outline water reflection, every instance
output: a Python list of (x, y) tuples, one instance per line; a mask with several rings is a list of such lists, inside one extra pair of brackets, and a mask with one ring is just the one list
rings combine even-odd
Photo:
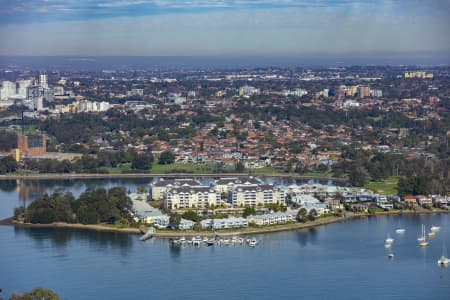
[(35, 241), (38, 248), (44, 248), (48, 246), (47, 243), (50, 242), (52, 247), (57, 248), (65, 248), (72, 242), (78, 243), (83, 242), (88, 243), (93, 250), (101, 252), (112, 249), (120, 250), (121, 254), (126, 255), (130, 251), (137, 236), (131, 234), (111, 232), (90, 231), (69, 229), (47, 228), (32, 228), (14, 227), (14, 233), (18, 238), (24, 235), (31, 238)]
[(0, 190), (3, 191), (7, 192), (11, 192), (15, 190), (17, 186), (17, 184), (16, 180), (0, 180)]
[(304, 229), (301, 229), (296, 232), (296, 236), (299, 243), (302, 247), (306, 247), (309, 244), (316, 244), (318, 236), (318, 232), (316, 228), (308, 228)]

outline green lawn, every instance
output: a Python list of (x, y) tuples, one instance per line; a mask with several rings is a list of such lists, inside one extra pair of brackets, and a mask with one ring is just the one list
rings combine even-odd
[(399, 180), (399, 177), (393, 176), (383, 181), (378, 181), (376, 182), (372, 181), (365, 184), (365, 188), (372, 190), (377, 193), (385, 195), (397, 195), (398, 191), (397, 189), (397, 185)]
[[(199, 174), (206, 173), (206, 174), (210, 173), (214, 173), (214, 168), (208, 166), (195, 164), (183, 163), (177, 163), (165, 165), (161, 165), (156, 162), (153, 162), (151, 170), (144, 173), (157, 174), (163, 174), (173, 172), (177, 170), (184, 171), (187, 173)], [(139, 170), (135, 170), (131, 169), (131, 163), (123, 164), (115, 168), (107, 168), (110, 174), (114, 174), (131, 173), (134, 171), (139, 172)]]

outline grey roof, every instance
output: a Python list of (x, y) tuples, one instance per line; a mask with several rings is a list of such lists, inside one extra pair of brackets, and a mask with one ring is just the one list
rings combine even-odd
[(169, 185), (176, 186), (188, 185), (189, 186), (199, 186), (202, 184), (198, 181), (193, 179), (163, 179), (153, 184), (153, 186), (160, 187), (165, 187)]
[(278, 190), (279, 188), (269, 184), (260, 184), (256, 185), (237, 185), (234, 190), (237, 191), (267, 191)]
[(196, 193), (215, 192), (211, 187), (205, 186), (181, 186), (179, 187), (175, 187), (170, 189), (169, 192), (174, 193), (192, 193), (190, 192)]
[(217, 186), (218, 185), (222, 185), (235, 184), (235, 185), (242, 184), (261, 184), (262, 182), (258, 179), (254, 177), (240, 177), (238, 178), (222, 178), (216, 181)]
[(151, 206), (147, 203), (144, 201), (136, 200), (132, 200), (133, 208), (133, 209), (136, 213), (137, 214), (141, 216), (151, 216), (155, 217), (156, 216), (160, 216), (164, 215), (160, 210)]

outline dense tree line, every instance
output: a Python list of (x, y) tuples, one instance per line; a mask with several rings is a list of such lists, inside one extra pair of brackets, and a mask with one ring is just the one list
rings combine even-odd
[[(108, 168), (115, 168), (121, 164), (130, 163), (134, 172), (147, 171), (151, 169), (153, 160), (151, 153), (137, 153), (132, 151), (116, 152), (102, 151), (96, 155), (84, 155), (80, 158), (73, 161), (65, 160), (60, 161), (48, 159), (34, 160), (26, 160), (23, 164), (23, 168), (27, 170), (36, 171), (42, 173), (108, 173)], [(1, 171), (1, 164), (0, 166), (0, 173)]]
[(15, 209), (14, 216), (17, 219), (22, 219), (26, 222), (36, 224), (36, 223), (45, 224), (56, 222), (60, 222), (90, 224), (106, 223), (113, 224), (129, 224), (132, 220), (130, 214), (132, 203), (126, 194), (125, 189), (117, 187), (107, 190), (102, 188), (96, 189), (89, 189), (80, 195), (76, 200), (71, 193), (62, 194), (57, 192), (50, 195), (46, 194), (32, 202), (26, 209), (22, 207)]
[(444, 194), (450, 191), (450, 161), (449, 157), (443, 158), (406, 157), (405, 155), (356, 150), (351, 147), (347, 147), (342, 153), (342, 160), (333, 167), (334, 175), (339, 177), (347, 174), (349, 179), (349, 183), (354, 186), (362, 186), (369, 180), (374, 181), (378, 181), (386, 179), (391, 176), (400, 176), (401, 178), (398, 184), (398, 190), (400, 195), (413, 194)]
[(18, 167), (18, 164), (12, 157), (8, 156), (0, 159), (0, 174), (12, 173), (16, 171)]
[(17, 136), (16, 132), (8, 130), (0, 130), (0, 152), (6, 152), (10, 151), (15, 148), (17, 148)]

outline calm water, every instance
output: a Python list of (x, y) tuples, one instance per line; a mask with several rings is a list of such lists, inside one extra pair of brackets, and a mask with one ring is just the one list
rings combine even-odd
[[(450, 215), (398, 216), (362, 219), (305, 230), (258, 236), (262, 241), (260, 245), (253, 249), (243, 246), (173, 248), (166, 239), (156, 239), (141, 243), (135, 235), (51, 229), (29, 229), (0, 226), (0, 286), (3, 290), (2, 296), (6, 297), (13, 291), (25, 291), (37, 286), (43, 286), (53, 289), (65, 299), (301, 299), (447, 299), (450, 292), (450, 268), (440, 268), (435, 261), (441, 256), (443, 241), (450, 249)], [(426, 249), (419, 248), (416, 241), (422, 222), (429, 228), (432, 224), (441, 226), (441, 230)], [(383, 242), (388, 232), (395, 238), (393, 249), (396, 258), (388, 260)], [(17, 189), (0, 195), (2, 214), (7, 202), (17, 202)], [(406, 233), (401, 236), (394, 233), (396, 227), (406, 228)]]

